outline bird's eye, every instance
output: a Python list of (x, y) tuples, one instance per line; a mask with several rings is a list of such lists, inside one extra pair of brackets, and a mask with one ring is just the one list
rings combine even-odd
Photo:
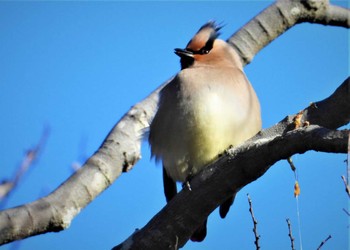
[(196, 51), (189, 49), (185, 49), (193, 53), (194, 54), (202, 55), (207, 54), (210, 52), (210, 49), (209, 49), (205, 47), (202, 48)]
[(209, 52), (209, 50), (205, 48), (202, 48), (200, 52), (202, 53), (200, 54), (208, 54)]

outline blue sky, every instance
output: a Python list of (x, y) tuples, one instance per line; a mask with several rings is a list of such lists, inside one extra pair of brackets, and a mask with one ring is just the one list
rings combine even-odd
[[(173, 48), (184, 47), (201, 25), (213, 19), (226, 24), (222, 31), (221, 38), (226, 39), (254, 16), (271, 3), (271, 1), (175, 2), (0, 2), (0, 110), (1, 114), (0, 133), (0, 179), (11, 177), (27, 149), (35, 145), (47, 123), (51, 130), (45, 149), (36, 165), (26, 176), (8, 202), (8, 207), (30, 202), (50, 192), (70, 176), (72, 163), (92, 154), (99, 146), (111, 128), (132, 105), (139, 101), (179, 70), (179, 59), (173, 52)], [(259, 97), (262, 107), (263, 127), (267, 128), (286, 116), (297, 112), (313, 102), (329, 96), (349, 74), (349, 32), (344, 28), (307, 24), (301, 24), (288, 31), (259, 53), (245, 70)], [(144, 142), (142, 159), (131, 172), (122, 176), (74, 219), (70, 228), (66, 231), (33, 237), (21, 242), (20, 249), (109, 249), (129, 236), (135, 229), (144, 226), (165, 204), (162, 187), (161, 168), (151, 161), (148, 144)], [(294, 235), (298, 236), (298, 226), (296, 214), (296, 202), (293, 196), (294, 175), (285, 161), (275, 165), (261, 178), (241, 190), (227, 218), (221, 221), (217, 210), (209, 217), (208, 236), (203, 243), (188, 243), (183, 249), (232, 249), (235, 245), (242, 249), (254, 249), (251, 217), (248, 211), (247, 192), (251, 196), (261, 238), (261, 246), (265, 249), (290, 249), (286, 219), (290, 217)], [(298, 170), (301, 189), (300, 204), (301, 228), (304, 249), (315, 249), (329, 234), (333, 236), (322, 249), (348, 249), (349, 221), (342, 208), (348, 209), (348, 201), (340, 176), (345, 174), (345, 155), (308, 152), (293, 157)], [(335, 2), (345, 7), (347, 1)], [(11, 249), (11, 245), (6, 245), (1, 249)], [(298, 237), (295, 245), (300, 249)]]

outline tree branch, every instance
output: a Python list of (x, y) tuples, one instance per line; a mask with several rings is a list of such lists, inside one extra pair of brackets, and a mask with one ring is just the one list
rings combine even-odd
[(286, 220), (288, 228), (288, 235), (290, 239), (291, 245), (291, 249), (294, 250), (295, 250), (294, 242), (295, 238), (293, 237), (291, 223), (290, 224), (290, 220), (288, 217)]
[(244, 26), (227, 40), (237, 51), (245, 64), (249, 64), (257, 53), (282, 34), (295, 25), (306, 22), (327, 25), (338, 26), (348, 28), (350, 27), (350, 18), (349, 9), (329, 4), (329, 0), (320, 0), (316, 1), (308, 0), (279, 0), (269, 6), (253, 19)]
[(345, 153), (347, 149), (347, 142), (349, 134), (347, 130), (336, 131), (320, 127), (315, 124), (305, 127), (279, 134), (269, 139), (257, 137), (236, 148), (228, 150), (226, 154), (217, 161), (209, 166), (192, 179), (191, 184), (192, 192), (185, 188), (172, 200), (154, 217), (150, 221), (145, 227), (137, 231), (124, 242), (112, 249), (175, 249), (175, 245), (182, 247), (188, 240), (194, 231), (211, 212), (231, 195), (237, 192), (246, 185), (262, 176), (273, 164), (280, 160), (285, 159), (291, 155), (298, 153), (303, 153), (309, 150), (337, 153)]
[[(227, 150), (225, 154), (215, 162), (211, 164), (192, 179), (191, 184), (192, 192), (185, 188), (163, 208), (158, 214), (153, 217), (145, 227), (137, 231), (121, 244), (112, 249), (173, 249), (177, 246), (182, 247), (188, 240), (194, 231), (214, 209), (229, 197), (238, 192), (241, 188), (260, 177), (276, 162), (297, 153), (303, 153), (309, 150), (337, 153), (347, 153), (349, 130), (336, 131), (331, 129), (346, 125), (350, 120), (350, 78), (347, 78), (335, 91), (334, 93), (324, 100), (311, 105), (298, 114), (301, 121), (312, 125), (296, 128), (295, 115), (288, 116), (280, 122), (272, 127), (264, 130), (240, 146)], [(339, 115), (343, 119), (326, 120), (331, 117)], [(321, 117), (320, 113), (328, 115)]]
[[(130, 170), (140, 158), (141, 136), (143, 130), (149, 126), (149, 122), (154, 116), (158, 100), (158, 92), (166, 82), (144, 100), (133, 107), (114, 127), (96, 153), (88, 159), (84, 166), (73, 175), (52, 193), (46, 197), (25, 205), (0, 212), (0, 244), (1, 244), (43, 233), (63, 230), (69, 226), (73, 218), (98, 195), (118, 178), (122, 172)], [(270, 42), (297, 22), (293, 22), (280, 26), (270, 26), (269, 31), (262, 32), (268, 20), (274, 22), (281, 17), (281, 11), (286, 9), (276, 9), (277, 5), (285, 5), (278, 1), (277, 3), (269, 7), (252, 21), (247, 24), (243, 29), (232, 36), (229, 40), (241, 54), (245, 64), (251, 61), (254, 55)], [(269, 138), (281, 129), (285, 130), (284, 125), (274, 127), (261, 133), (262, 138)], [(344, 121), (348, 119), (349, 109), (342, 114), (338, 113), (333, 116), (341, 116)], [(183, 245), (187, 236), (178, 236), (179, 247)], [(245, 40), (247, 27), (251, 27), (249, 35), (255, 39)], [(294, 1), (289, 1), (286, 6), (293, 7)], [(329, 145), (320, 138), (320, 140), (327, 149)], [(191, 216), (187, 216), (190, 222), (195, 223)], [(302, 134), (306, 136), (311, 132), (304, 128), (307, 132)], [(211, 209), (205, 208), (207, 216)], [(281, 124), (288, 125), (288, 119)], [(246, 182), (250, 180), (251, 176), (247, 176)], [(223, 192), (221, 196), (226, 196), (227, 192)], [(160, 230), (158, 234), (165, 235)], [(243, 50), (246, 46), (250, 50)], [(320, 22), (316, 18), (314, 22)], [(201, 213), (199, 220), (203, 217)], [(191, 227), (187, 230), (193, 231)], [(255, 41), (263, 41), (258, 43)]]
[(95, 154), (89, 158), (82, 168), (81, 168), (51, 194), (34, 202), (0, 212), (0, 245), (6, 243), (31, 236), (48, 232), (56, 232), (68, 228), (73, 218), (98, 195), (110, 185), (120, 176), (123, 171), (127, 171), (141, 158), (140, 151), (142, 134), (142, 130), (149, 125), (149, 120), (153, 113), (156, 107), (156, 97), (161, 86), (147, 98), (130, 109), (121, 119), (111, 131)]
[(0, 185), (0, 209), (4, 208), (6, 204), (8, 199), (20, 182), (29, 169), (33, 167), (34, 164), (38, 158), (46, 144), (47, 139), (49, 135), (49, 127), (45, 126), (40, 139), (36, 146), (31, 148), (27, 150), (26, 154), (23, 159), (21, 164), (19, 166), (15, 173), (15, 175), (12, 179), (12, 180), (7, 181), (3, 181)]
[(318, 250), (320, 250), (325, 243), (330, 239), (333, 237), (330, 235), (329, 235), (326, 239), (322, 241), (317, 249)]
[(253, 223), (253, 231), (255, 239), (254, 243), (256, 247), (256, 250), (259, 250), (261, 248), (259, 242), (260, 237), (262, 237), (258, 234), (257, 227), (258, 221), (256, 219), (253, 211), (252, 202), (251, 198), (250, 198), (249, 194), (247, 194), (249, 206), (249, 211), (251, 215)]

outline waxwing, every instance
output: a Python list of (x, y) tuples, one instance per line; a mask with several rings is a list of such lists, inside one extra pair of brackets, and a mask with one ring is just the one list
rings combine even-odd
[[(219, 34), (220, 27), (214, 22), (208, 22), (200, 28), (184, 49), (175, 49), (175, 53), (180, 57), (181, 71), (161, 90), (158, 110), (150, 126), (149, 139), (152, 155), (157, 161), (161, 160), (163, 164), (163, 174), (164, 190), (167, 202), (177, 194), (176, 182), (186, 182), (200, 171), (208, 164), (213, 161), (230, 146), (236, 146), (258, 133), (261, 129), (261, 122), (260, 105), (255, 92), (243, 71), (243, 67), (240, 58), (234, 49), (226, 42), (217, 38)], [(202, 241), (206, 235), (206, 219), (192, 236), (191, 241)], [(220, 207), (220, 214), (222, 218), (226, 216), (234, 198), (230, 197)]]

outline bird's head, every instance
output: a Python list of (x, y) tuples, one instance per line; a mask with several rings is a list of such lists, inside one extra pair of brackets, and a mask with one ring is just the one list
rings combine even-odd
[(229, 45), (224, 40), (217, 39), (220, 34), (219, 31), (222, 28), (212, 21), (211, 21), (201, 27), (199, 30), (189, 42), (185, 49), (176, 48), (174, 53), (181, 57), (181, 68), (184, 69), (192, 66), (219, 63), (224, 63), (228, 61), (226, 60), (232, 61), (232, 48), (229, 48)]

